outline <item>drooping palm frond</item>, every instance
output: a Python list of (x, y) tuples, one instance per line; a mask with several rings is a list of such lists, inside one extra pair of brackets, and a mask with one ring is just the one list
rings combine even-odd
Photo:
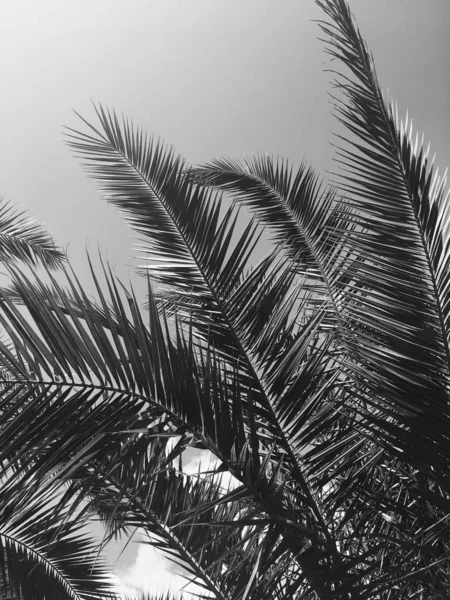
[[(161, 339), (154, 347), (146, 337), (144, 325), (136, 314), (133, 326), (123, 316), (124, 307), (115, 300), (116, 318), (110, 320), (109, 330), (115, 338), (115, 347), (97, 326), (96, 309), (89, 313), (89, 304), (77, 295), (76, 288), (65, 301), (62, 288), (58, 290), (58, 302), (55, 302), (56, 281), (52, 290), (45, 286), (30, 285), (25, 277), (16, 273), (15, 292), (21, 295), (22, 303), (29, 307), (41, 337), (37, 335), (32, 325), (16, 310), (8, 297), (4, 298), (4, 308), (8, 317), (4, 323), (17, 347), (18, 360), (12, 362), (12, 368), (16, 368), (16, 384), (21, 388), (21, 395), (15, 395), (15, 419), (3, 422), (2, 451), (3, 461), (15, 462), (36, 456), (27, 477), (54, 469), (59, 475), (79, 477), (79, 465), (96, 461), (107, 466), (109, 458), (125, 440), (136, 435), (136, 427), (143, 436), (142, 450), (147, 451), (148, 439), (164, 436), (165, 423), (157, 416), (166, 413), (178, 426), (171, 435), (183, 433), (181, 416), (187, 417), (186, 425), (203, 438), (211, 449), (226, 459), (231, 443), (237, 472), (247, 469), (250, 461), (241, 455), (240, 446), (233, 440), (231, 418), (219, 407), (225, 403), (220, 396), (227, 391), (213, 386), (214, 408), (208, 405), (210, 396), (205, 394), (201, 407), (203, 424), (194, 418), (198, 399), (190, 410), (186, 405), (188, 390), (195, 401), (195, 378), (184, 390), (180, 389), (181, 365), (176, 368), (176, 378), (170, 384), (167, 372), (157, 398), (150, 390), (148, 396), (149, 404), (139, 420), (139, 403), (131, 412), (120, 396), (125, 394), (132, 403), (139, 399), (139, 394), (116, 381), (114, 390), (114, 372), (118, 381), (122, 366), (128, 366), (136, 374), (138, 356), (158, 353), (163, 372), (170, 366), (173, 370), (175, 354), (163, 361)], [(140, 481), (139, 474), (146, 475), (146, 467), (136, 463), (138, 455), (134, 453), (132, 468), (125, 471), (127, 480), (139, 489)], [(71, 347), (70, 364), (66, 351), (56, 350), (70, 329)], [(122, 365), (114, 355), (118, 353), (121, 342), (127, 346), (130, 354), (123, 353)], [(26, 380), (28, 370), (18, 369), (25, 364), (33, 364), (33, 376)], [(9, 484), (7, 491), (11, 498), (19, 493), (16, 486)], [(76, 300), (85, 312), (68, 310)], [(92, 388), (102, 390), (101, 398), (95, 393), (92, 405)], [(166, 410), (162, 407), (172, 399), (176, 404)], [(239, 564), (242, 578), (247, 574), (243, 563)], [(91, 492), (89, 478), (85, 476), (87, 493)], [(187, 366), (191, 375), (196, 375), (192, 364)], [(21, 340), (12, 333), (21, 329)], [(158, 411), (152, 410), (151, 403), (157, 404)], [(127, 426), (125, 410), (131, 417)], [(157, 309), (153, 306), (153, 317), (157, 318)], [(108, 353), (107, 365), (101, 358)], [(96, 346), (103, 349), (103, 354), (95, 351)], [(53, 355), (43, 348), (53, 348)], [(98, 365), (93, 373), (94, 358)], [(119, 465), (127, 466), (122, 457)], [(28, 393), (28, 404), (22, 399)], [(94, 468), (95, 478), (101, 473)], [(156, 324), (150, 331), (156, 334)], [(119, 495), (124, 493), (120, 483)], [(220, 418), (221, 428), (216, 430)], [(147, 424), (142, 423), (146, 414)], [(105, 439), (101, 439), (101, 428)], [(183, 355), (186, 360), (186, 348)]]
[[(7, 383), (12, 387), (9, 398), (3, 397), (5, 403), (15, 397), (17, 401), (10, 415), (16, 417), (4, 425), (2, 440), (2, 460), (14, 454), (15, 460), (31, 451), (42, 460), (41, 469), (53, 469), (73, 451), (96, 438), (100, 440), (99, 423), (104, 428), (105, 436), (115, 430), (122, 435), (139, 423), (143, 414), (151, 422), (164, 414), (175, 423), (175, 432), (180, 434), (188, 428), (207, 440), (210, 448), (220, 457), (222, 450), (226, 456), (233, 443), (232, 426), (228, 412), (227, 388), (217, 372), (203, 390), (207, 376), (196, 370), (195, 358), (189, 355), (189, 346), (179, 336), (178, 347), (165, 338), (164, 326), (159, 321), (156, 307), (152, 305), (149, 330), (144, 323), (132, 295), (128, 296), (129, 316), (113, 280), (108, 280), (113, 308), (108, 308), (108, 303), (99, 288), (100, 302), (104, 309), (108, 327), (99, 321), (97, 304), (92, 305), (71, 279), (72, 293), (67, 297), (55, 281), (51, 290), (45, 285), (32, 285), (22, 273), (15, 272), (15, 289), (30, 312), (31, 320), (17, 310), (7, 294), (3, 298), (2, 322), (16, 349), (16, 356), (11, 353), (9, 346), (2, 345), (1, 352), (10, 362), (11, 375)], [(206, 354), (202, 357), (204, 374), (214, 368), (215, 356)], [(222, 426), (218, 432), (213, 415), (222, 416)], [(73, 429), (67, 426), (66, 415), (72, 411)], [(65, 448), (51, 447), (52, 440), (59, 440)], [(184, 369), (188, 378), (185, 386), (181, 377)], [(210, 406), (211, 392), (215, 394), (214, 407)], [(81, 435), (72, 439), (77, 428)], [(73, 307), (74, 302), (79, 303), (77, 312)], [(40, 452), (34, 452), (37, 444)]]
[(233, 194), (233, 197), (253, 209), (258, 217), (273, 227), (275, 234), (275, 241), (287, 245), (300, 263), (313, 274), (321, 271), (321, 263), (316, 250), (320, 236), (323, 232), (332, 205), (333, 193), (323, 194), (317, 176), (310, 167), (303, 163), (294, 175), (288, 162), (283, 160), (274, 161), (272, 157), (265, 155), (250, 158), (241, 163), (237, 160), (217, 159), (203, 166), (191, 169), (192, 174), (197, 182), (222, 189)]
[[(37, 488), (33, 493), (23, 489), (20, 497), (9, 498), (7, 492), (3, 491), (0, 495), (0, 588), (2, 597), (10, 597), (18, 600), (61, 599), (73, 600), (104, 599), (112, 600), (116, 595), (103, 559), (97, 555), (96, 542), (90, 535), (86, 526), (87, 522), (82, 510), (73, 511), (70, 504), (59, 502), (65, 492), (61, 486), (55, 485), (45, 489)], [(53, 510), (54, 505), (58, 505), (58, 511)]]
[[(339, 320), (340, 307), (339, 290), (336, 284), (335, 271), (342, 278), (345, 273), (342, 251), (345, 247), (345, 228), (352, 225), (352, 214), (347, 214), (345, 220), (338, 214), (335, 190), (322, 190), (315, 172), (303, 163), (295, 174), (287, 161), (276, 159), (265, 155), (253, 157), (242, 162), (228, 159), (217, 159), (203, 166), (191, 169), (192, 176), (199, 184), (212, 186), (232, 194), (233, 198), (250, 209), (261, 222), (273, 232), (275, 242), (284, 247), (295, 266), (308, 280), (308, 285), (303, 285), (304, 289), (311, 287), (314, 291), (313, 298), (321, 297), (329, 303), (329, 310), (334, 316), (335, 320)], [(341, 256), (341, 263), (337, 264), (336, 256)]]
[[(182, 337), (178, 338), (178, 349), (165, 336), (154, 303), (150, 312), (150, 327), (148, 331), (133, 299), (129, 296), (131, 320), (113, 282), (109, 279), (111, 310), (99, 289), (100, 301), (108, 318), (108, 330), (98, 321), (96, 306), (91, 312), (89, 301), (71, 280), (72, 290), (69, 298), (65, 298), (63, 291), (54, 280), (53, 287), (31, 285), (23, 274), (13, 271), (16, 291), (31, 314), (26, 319), (5, 294), (3, 298), (2, 322), (16, 349), (14, 357), (4, 345), (1, 350), (11, 363), (15, 386), (6, 399), (13, 418), (4, 423), (0, 448), (3, 463), (32, 460), (27, 472), (28, 478), (53, 470), (61, 477), (70, 477), (82, 463), (106, 459), (122, 437), (130, 435), (139, 418), (146, 414), (151, 422), (165, 415), (175, 424), (175, 434), (191, 431), (242, 480), (272, 520), (284, 529), (292, 522), (294, 530), (315, 538), (317, 533), (300, 522), (292, 521), (293, 513), (287, 513), (282, 496), (269, 493), (277, 481), (270, 465), (273, 461), (285, 470), (269, 435), (270, 452), (259, 456), (256, 433), (264, 416), (258, 408), (245, 417), (247, 399), (242, 394), (242, 382), (232, 383), (230, 367), (222, 376), (221, 363), (210, 350), (199, 356), (198, 364)], [(298, 545), (298, 534), (291, 535), (288, 547)], [(20, 492), (12, 483), (7, 490), (11, 496)], [(266, 493), (259, 497), (261, 485), (267, 487)], [(251, 427), (250, 435), (246, 429), (246, 421)], [(75, 300), (80, 308), (73, 310)], [(183, 371), (187, 378), (183, 384)]]
[(13, 208), (10, 203), (0, 197), (0, 262), (21, 261), (29, 265), (34, 266), (40, 263), (49, 268), (55, 269), (61, 267), (66, 259), (65, 253), (55, 245), (51, 236), (26, 213)]

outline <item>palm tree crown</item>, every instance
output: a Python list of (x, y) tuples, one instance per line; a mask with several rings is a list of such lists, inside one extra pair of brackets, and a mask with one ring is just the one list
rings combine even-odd
[[(105, 521), (107, 539), (136, 528), (184, 569), (186, 576), (204, 589), (204, 596), (224, 600), (292, 600), (444, 598), (450, 586), (448, 516), (450, 504), (450, 331), (449, 204), (444, 185), (407, 122), (400, 121), (395, 105), (384, 99), (371, 58), (345, 0), (316, 0), (328, 19), (320, 24), (327, 50), (345, 70), (333, 72), (335, 114), (348, 133), (339, 139), (336, 177), (326, 186), (306, 163), (295, 169), (288, 161), (260, 155), (243, 161), (219, 159), (197, 167), (189, 166), (175, 151), (99, 105), (97, 127), (84, 120), (86, 131), (68, 130), (68, 142), (110, 203), (118, 208), (138, 239), (148, 283), (147, 305), (142, 309), (132, 289), (121, 284), (104, 263), (100, 275), (91, 264), (97, 297), (90, 299), (68, 267), (63, 280), (49, 272), (45, 280), (28, 276), (10, 264), (11, 285), (1, 292), (0, 323), (7, 339), (0, 344), (3, 377), (0, 450), (4, 481), (0, 528), (2, 595), (21, 598), (54, 597), (21, 580), (18, 569), (24, 564), (34, 578), (55, 578), (61, 598), (111, 597), (115, 593), (101, 563), (92, 562), (92, 541), (82, 557), (84, 515), (95, 515)], [(215, 458), (215, 468), (194, 476), (183, 472), (183, 454), (188, 446), (207, 449)], [(255, 266), (251, 263), (262, 232), (270, 237), (271, 249)], [(249, 211), (249, 225), (237, 228), (239, 210)], [(42, 518), (33, 523), (27, 511), (34, 501)], [(221, 473), (232, 473), (233, 485), (224, 484)]]

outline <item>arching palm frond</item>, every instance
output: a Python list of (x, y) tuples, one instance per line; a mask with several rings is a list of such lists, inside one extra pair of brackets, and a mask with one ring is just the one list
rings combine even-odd
[[(0, 586), (2, 597), (10, 597), (18, 600), (61, 599), (73, 600), (104, 599), (112, 600), (116, 596), (105, 565), (96, 548), (96, 541), (90, 537), (82, 510), (73, 511), (71, 505), (60, 501), (64, 494), (64, 489), (58, 485), (45, 488), (38, 488), (32, 493), (23, 488), (20, 498), (17, 494), (12, 500), (4, 490), (0, 496)], [(58, 512), (52, 509), (58, 504)]]
[(335, 87), (341, 94), (335, 101), (337, 117), (349, 132), (347, 138), (341, 137), (341, 146), (338, 150), (339, 185), (349, 196), (348, 203), (358, 209), (363, 230), (354, 230), (348, 245), (366, 257), (354, 274), (354, 281), (347, 291), (353, 301), (347, 305), (354, 333), (348, 335), (346, 343), (353, 362), (354, 374), (373, 401), (384, 408), (391, 430), (374, 421), (374, 426), (378, 436), (399, 449), (404, 459), (414, 464), (431, 465), (443, 476), (448, 469), (450, 418), (447, 388), (450, 369), (448, 327), (448, 257), (445, 251), (449, 212), (443, 205), (443, 184), (433, 181), (433, 175), (420, 148), (415, 151), (383, 97), (371, 57), (351, 15), (348, 3), (344, 0), (317, 1), (332, 23), (321, 23), (329, 53), (351, 71), (349, 77), (336, 73)]
[(346, 242), (347, 232), (352, 230), (358, 221), (357, 214), (341, 203), (335, 189), (322, 189), (313, 170), (304, 163), (295, 173), (287, 161), (265, 155), (252, 157), (241, 162), (228, 159), (217, 159), (201, 167), (191, 169), (190, 174), (199, 185), (208, 185), (232, 194), (235, 201), (251, 210), (254, 216), (273, 236), (273, 241), (282, 248), (291, 262), (291, 267), (301, 278), (301, 295), (308, 298), (307, 310), (314, 312), (319, 308), (326, 311), (319, 326), (323, 330), (340, 330), (343, 326), (341, 314), (343, 293), (342, 289), (351, 278), (355, 257), (350, 257)]
[[(308, 283), (314, 290), (316, 296), (323, 296), (330, 304), (330, 312), (334, 313), (335, 318), (339, 318), (339, 293), (333, 281), (333, 269), (332, 256), (341, 254), (344, 228), (349, 226), (352, 220), (349, 214), (345, 220), (338, 217), (336, 195), (334, 190), (322, 190), (316, 174), (304, 162), (295, 174), (288, 162), (265, 155), (253, 157), (242, 162), (228, 159), (217, 159), (203, 166), (191, 169), (192, 176), (199, 184), (212, 186), (230, 193), (235, 200), (249, 208), (261, 222), (273, 232), (274, 236), (273, 240), (286, 249), (295, 266), (303, 275), (308, 277)], [(339, 226), (339, 238), (335, 235)], [(343, 275), (341, 264), (340, 276)]]
[[(236, 476), (254, 487), (260, 478), (260, 461), (268, 460), (276, 469), (282, 453), (285, 458), (282, 469), (293, 470), (296, 484), (306, 499), (309, 493), (302, 471), (300, 459), (288, 439), (301, 435), (298, 421), (288, 425), (277, 411), (274, 383), (287, 385), (296, 380), (298, 393), (301, 386), (309, 386), (307, 371), (303, 370), (303, 378), (299, 377), (317, 327), (324, 313), (319, 309), (309, 316), (304, 326), (289, 321), (292, 314), (303, 312), (295, 306), (296, 298), (290, 290), (296, 274), (289, 263), (273, 256), (243, 277), (246, 254), (236, 253), (230, 243), (233, 230), (230, 210), (219, 220), (219, 209), (212, 193), (202, 186), (198, 186), (181, 171), (182, 160), (165, 151), (161, 145), (155, 145), (125, 120), (120, 124), (117, 118), (101, 109), (97, 111), (102, 131), (90, 126), (96, 136), (75, 132), (70, 136), (70, 144), (89, 166), (89, 173), (98, 181), (107, 198), (123, 212), (127, 221), (148, 241), (149, 252), (155, 261), (149, 268), (152, 275), (163, 284), (170, 283), (176, 290), (191, 295), (194, 303), (198, 294), (213, 303), (206, 316), (211, 322), (211, 327), (223, 333), (230, 341), (228, 354), (221, 345), (220, 351), (229, 365), (236, 364), (241, 374), (232, 407), (233, 421), (226, 423), (228, 410), (216, 414), (216, 421), (221, 424), (218, 434), (229, 429), (227, 437), (223, 432), (222, 447), (226, 450), (221, 457), (230, 469), (237, 469)], [(301, 522), (309, 512), (307, 519), (327, 538), (328, 530), (311, 500), (310, 505), (299, 503), (297, 508)], [(325, 380), (318, 389), (324, 401), (331, 387), (324, 382), (331, 376), (326, 369), (329, 360), (325, 359), (316, 363), (317, 378)], [(259, 438), (264, 429), (268, 431), (266, 448), (261, 459)], [(332, 541), (328, 539), (328, 561), (339, 560), (333, 554)], [(252, 247), (247, 239), (240, 238), (234, 248)], [(289, 399), (285, 398), (285, 410), (298, 401), (294, 394)], [(283, 505), (272, 506), (269, 498), (267, 510), (276, 513)], [(291, 535), (292, 551), (298, 555), (298, 543)], [(249, 432), (241, 426), (240, 434), (236, 435), (236, 425), (242, 420)], [(305, 562), (304, 570), (312, 567)], [(294, 340), (288, 341), (293, 332)]]
[(26, 213), (13, 208), (10, 203), (0, 197), (0, 262), (8, 263), (12, 261), (21, 261), (32, 266), (40, 264), (52, 269), (61, 267), (67, 259), (65, 253), (56, 246), (51, 236)]

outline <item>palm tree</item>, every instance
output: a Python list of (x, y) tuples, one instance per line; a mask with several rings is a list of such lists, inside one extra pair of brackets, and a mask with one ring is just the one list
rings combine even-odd
[[(60, 514), (64, 502), (101, 516), (110, 536), (138, 527), (214, 599), (240, 600), (445, 598), (450, 587), (449, 483), (450, 405), (448, 202), (444, 185), (420, 144), (414, 141), (408, 122), (400, 122), (395, 106), (383, 98), (371, 57), (344, 0), (316, 0), (329, 20), (320, 24), (328, 51), (348, 72), (335, 72), (335, 112), (347, 131), (337, 155), (339, 171), (331, 186), (324, 186), (310, 167), (264, 156), (240, 162), (223, 158), (193, 169), (171, 149), (99, 106), (99, 125), (86, 132), (69, 131), (69, 142), (112, 205), (116, 206), (137, 235), (146, 258), (148, 305), (142, 310), (133, 290), (121, 285), (104, 264), (102, 277), (91, 268), (98, 298), (91, 299), (68, 269), (63, 283), (49, 272), (47, 280), (32, 279), (10, 265), (11, 287), (3, 291), (0, 321), (9, 338), (0, 347), (5, 372), (0, 460), (9, 482), (5, 488), (11, 506), (61, 481), (66, 491), (47, 510), (49, 520)], [(218, 461), (212, 472), (186, 475), (181, 464), (187, 446), (206, 448)], [(253, 267), (250, 261), (263, 229), (271, 233), (272, 251)], [(242, 232), (236, 227), (241, 206), (252, 216)], [(228, 470), (236, 483), (226, 487), (219, 475)], [(221, 200), (229, 195), (233, 201), (227, 210)]]

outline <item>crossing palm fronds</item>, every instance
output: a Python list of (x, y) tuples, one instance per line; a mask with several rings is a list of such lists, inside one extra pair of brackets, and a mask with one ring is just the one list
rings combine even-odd
[[(98, 105), (96, 126), (84, 120), (83, 131), (68, 130), (68, 142), (108, 202), (118, 209), (135, 234), (148, 283), (147, 304), (142, 310), (132, 289), (122, 285), (104, 266), (102, 280), (91, 265), (96, 297), (88, 297), (73, 273), (66, 269), (63, 282), (49, 272), (46, 284), (9, 265), (12, 284), (1, 292), (0, 324), (6, 333), (0, 344), (2, 371), (0, 463), (8, 480), (3, 489), (12, 503), (54, 481), (63, 481), (73, 508), (87, 505), (106, 522), (108, 533), (140, 529), (148, 541), (167, 554), (210, 595), (220, 600), (371, 598), (440, 598), (449, 581), (449, 402), (448, 195), (424, 149), (383, 96), (370, 55), (344, 0), (317, 0), (329, 20), (321, 23), (327, 50), (346, 72), (335, 71), (335, 112), (347, 133), (337, 137), (337, 172), (330, 188), (304, 163), (296, 170), (287, 160), (258, 156), (243, 161), (220, 158), (193, 168), (171, 148), (149, 136), (131, 122)], [(186, 447), (202, 447), (215, 458), (210, 474), (186, 475), (181, 465)], [(253, 265), (262, 225), (273, 243), (267, 255)], [(234, 477), (235, 487), (226, 490), (217, 481), (226, 470)], [(240, 211), (250, 212), (249, 226), (238, 228)], [(234, 199), (226, 209), (223, 195)]]

